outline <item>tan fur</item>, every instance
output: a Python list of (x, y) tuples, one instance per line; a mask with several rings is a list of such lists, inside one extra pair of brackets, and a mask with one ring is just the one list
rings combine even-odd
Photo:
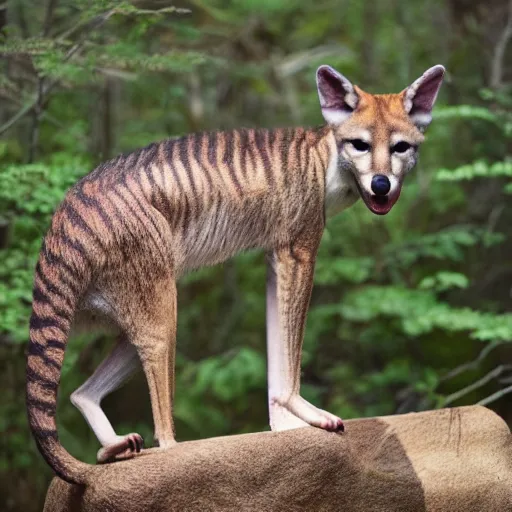
[[(65, 347), (74, 320), (97, 315), (121, 333), (116, 349), (88, 381), (71, 396), (103, 444), (97, 459), (103, 462), (141, 450), (142, 440), (138, 434), (116, 435), (99, 405), (104, 395), (118, 387), (134, 368), (132, 353), (135, 348), (148, 381), (156, 436), (161, 449), (175, 446), (172, 416), (173, 376), (177, 318), (176, 280), (188, 270), (221, 262), (244, 250), (257, 247), (269, 252), (268, 308), (270, 425), (277, 431), (309, 424), (329, 430), (343, 429), (342, 420), (300, 398), (300, 371), (301, 349), (313, 278), (316, 255), (324, 227), (326, 213), (348, 207), (361, 194), (366, 201), (374, 201), (364, 189), (365, 172), (393, 173), (393, 158), (400, 164), (395, 173), (399, 182), (414, 163), (389, 154), (393, 136), (407, 137), (411, 144), (419, 144), (424, 137), (405, 111), (404, 95), (370, 96), (343, 79), (351, 103), (358, 106), (350, 115), (342, 114), (343, 122), (314, 129), (247, 130), (191, 135), (158, 143), (102, 164), (70, 190), (55, 214), (43, 245), (36, 270), (27, 367), (27, 403), (30, 425), (43, 456), (60, 476), (75, 483), (87, 480), (91, 467), (72, 458), (59, 443), (55, 421), (56, 397)], [(347, 138), (371, 137), (371, 157), (351, 154)], [(400, 188), (391, 190), (395, 201)], [(330, 98), (332, 91), (318, 87)], [(422, 95), (422, 81), (415, 86)], [(416, 97), (409, 93), (411, 105)]]
[(296, 512), (300, 511), (385, 512), (506, 512), (512, 511), (512, 436), (504, 421), (487, 409), (475, 406), (380, 418), (349, 420), (345, 434), (329, 433), (307, 428), (278, 433), (264, 433), (235, 436), (183, 443), (171, 451), (161, 453), (149, 451), (131, 460), (99, 467), (87, 482), (86, 488), (67, 484), (56, 477), (53, 481), (46, 497), (45, 512), (165, 512), (248, 511)]

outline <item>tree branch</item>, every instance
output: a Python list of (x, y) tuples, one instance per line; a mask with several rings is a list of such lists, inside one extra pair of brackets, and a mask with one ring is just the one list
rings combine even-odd
[(512, 375), (511, 375), (504, 377), (498, 380), (502, 384), (512, 384)]
[(512, 0), (509, 0), (508, 5), (508, 19), (505, 27), (494, 49), (492, 62), (491, 63), (491, 68), (490, 87), (494, 89), (498, 89), (502, 86), (503, 72), (503, 63), (507, 46), (512, 36)]
[(466, 395), (472, 392), (485, 385), (497, 377), (502, 373), (512, 367), (511, 365), (499, 365), (483, 377), (477, 381), (458, 391), (446, 397), (443, 403), (443, 407), (445, 407), (449, 404), (454, 402)]
[(509, 386), (477, 402), (478, 405), (487, 405), (512, 392), (512, 385)]
[[(38, 76), (36, 101), (33, 109), (32, 124), (30, 139), (28, 159), (28, 163), (31, 163), (35, 160), (37, 153), (39, 138), (39, 130), (41, 118), (43, 111), (43, 89), (45, 81), (45, 77)], [(48, 36), (51, 26), (54, 10), (59, 0), (48, 0), (45, 17), (41, 33), (41, 37), (45, 38)]]
[(43, 22), (42, 36), (47, 37), (50, 31), (53, 18), (54, 11), (58, 3), (58, 0), (48, 0), (44, 23)]
[[(37, 106), (39, 97), (41, 96), (43, 100), (59, 82), (58, 78), (42, 85), (41, 93), (36, 94), (32, 101), (31, 101), (23, 107), (10, 119), (0, 127), (0, 136), (8, 130), (18, 121), (33, 110)], [(110, 10), (94, 19), (90, 24), (88, 30), (84, 31), (84, 35), (71, 47), (64, 57), (63, 62), (67, 62), (69, 60), (80, 50), (92, 31), (98, 28), (114, 14), (115, 10)]]
[(501, 344), (500, 342), (491, 342), (493, 343), (486, 344), (479, 354), (475, 360), (468, 362), (456, 367), (446, 374), (444, 376), (440, 377), (439, 382), (443, 382), (452, 378), (453, 378), (466, 371), (472, 370), (477, 368), (480, 363), (486, 358), (491, 351)]

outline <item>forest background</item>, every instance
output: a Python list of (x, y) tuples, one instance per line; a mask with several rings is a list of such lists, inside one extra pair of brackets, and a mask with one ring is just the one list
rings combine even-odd
[[(512, 258), (512, 158), (512, 2), (508, 0), (315, 0), (185, 0), (169, 1), (54, 0), (11, 0), (0, 3), (0, 365), (0, 508), (5, 511), (40, 511), (51, 472), (38, 454), (27, 428), (24, 400), (24, 369), (34, 265), (53, 210), (71, 185), (101, 161), (160, 139), (199, 130), (320, 124), (322, 120), (315, 85), (315, 67), (327, 62), (369, 92), (399, 92), (433, 64), (445, 64), (447, 74), (417, 169), (408, 177), (398, 205), (383, 219), (371, 214), (361, 202), (328, 222), (319, 257), (303, 355), (303, 394), (307, 399), (345, 418), (400, 413), (483, 402), (512, 424)], [(258, 251), (246, 253), (223, 265), (192, 273), (180, 282), (177, 375), (175, 417), (179, 441), (267, 429), (265, 339), (265, 256)], [(110, 346), (106, 337), (88, 336), (72, 340), (65, 357), (57, 423), (63, 444), (79, 459), (94, 462), (98, 443), (78, 411), (69, 402), (69, 394), (90, 375)], [(105, 401), (105, 408), (119, 432), (139, 431), (150, 445), (152, 430), (148, 391), (141, 374)]]

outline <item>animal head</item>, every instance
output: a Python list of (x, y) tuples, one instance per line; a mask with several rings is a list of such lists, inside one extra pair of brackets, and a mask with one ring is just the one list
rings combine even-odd
[(419, 146), (424, 140), (423, 133), (432, 120), (431, 112), (443, 79), (445, 68), (439, 64), (429, 69), (411, 85), (398, 94), (373, 95), (365, 92), (331, 67), (324, 65), (317, 70), (317, 85), (322, 112), (325, 120), (332, 129), (337, 145), (340, 163), (352, 173), (359, 194), (369, 209), (376, 214), (383, 215), (389, 212), (398, 199), (405, 176), (416, 164)]

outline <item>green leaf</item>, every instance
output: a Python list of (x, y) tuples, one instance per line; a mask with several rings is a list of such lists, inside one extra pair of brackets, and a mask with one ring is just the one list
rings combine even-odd
[(419, 287), (421, 289), (432, 289), (438, 292), (442, 292), (452, 288), (459, 288), (463, 289), (469, 287), (469, 279), (463, 274), (454, 272), (440, 271), (434, 275), (426, 277), (420, 282)]

